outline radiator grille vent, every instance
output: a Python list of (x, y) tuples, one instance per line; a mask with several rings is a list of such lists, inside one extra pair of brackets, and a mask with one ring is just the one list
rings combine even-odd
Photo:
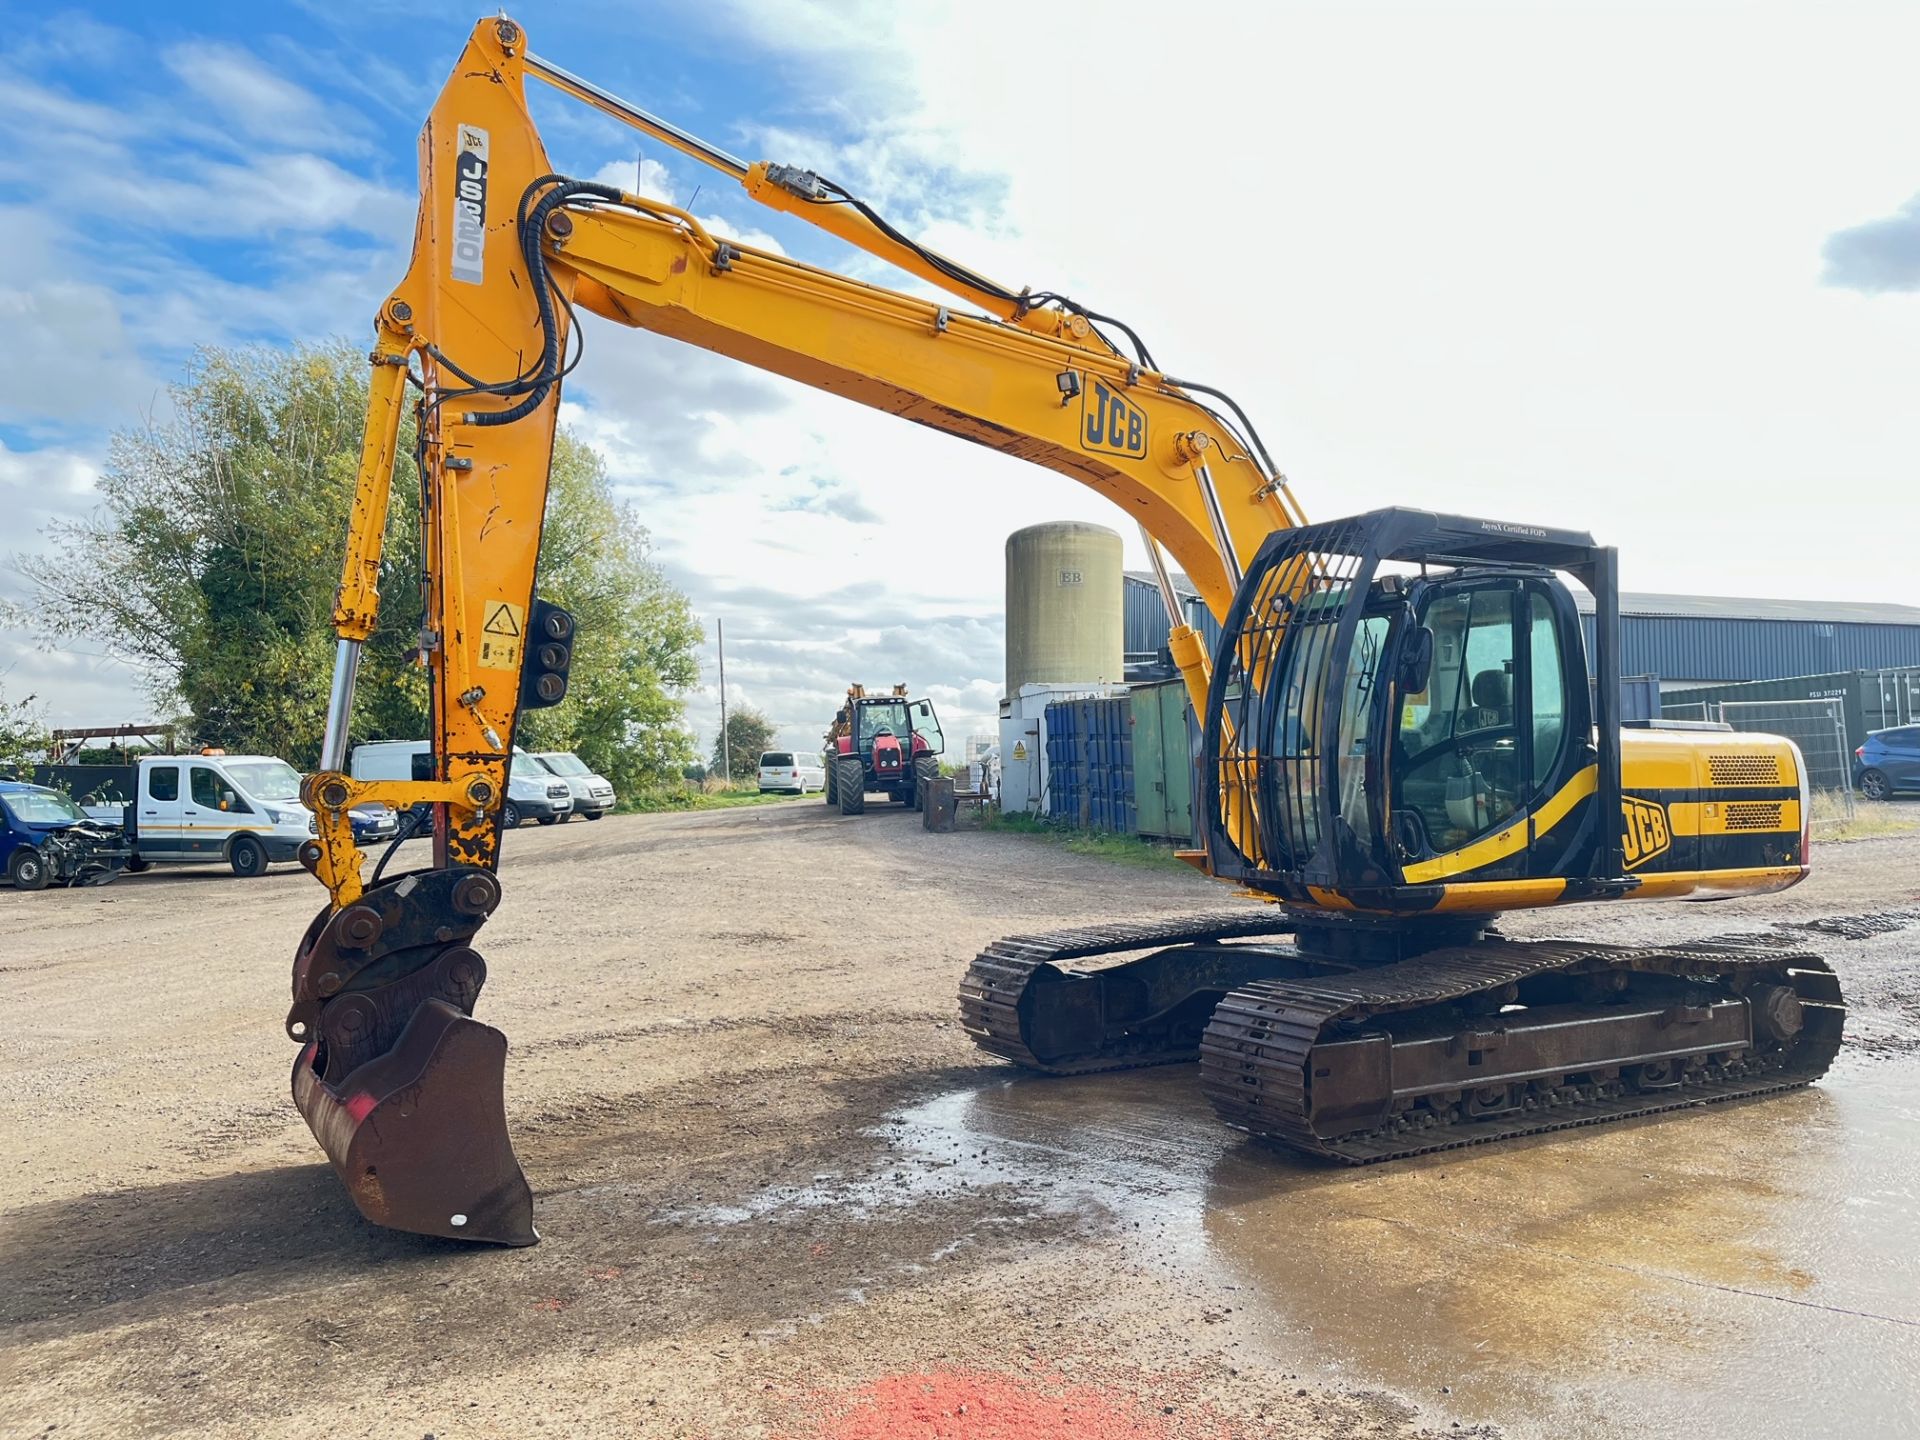
[(1739, 802), (1727, 804), (1725, 808), (1725, 824), (1728, 831), (1771, 830), (1780, 828), (1783, 808), (1781, 801), (1767, 802)]
[(1715, 785), (1777, 785), (1782, 783), (1779, 758), (1773, 755), (1709, 755), (1708, 760), (1710, 778)]

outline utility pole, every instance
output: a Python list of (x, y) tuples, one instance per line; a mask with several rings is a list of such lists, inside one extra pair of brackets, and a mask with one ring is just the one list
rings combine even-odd
[(730, 737), (728, 733), (724, 647), (724, 621), (716, 618), (716, 627), (719, 658), (720, 711), (721, 715), (720, 748), (723, 784), (730, 785)]

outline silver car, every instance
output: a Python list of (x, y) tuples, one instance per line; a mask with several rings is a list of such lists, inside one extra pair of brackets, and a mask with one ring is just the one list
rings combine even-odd
[(534, 757), (545, 769), (565, 782), (572, 794), (573, 812), (591, 820), (597, 819), (615, 807), (616, 799), (614, 789), (606, 779), (594, 772), (572, 752), (535, 752)]

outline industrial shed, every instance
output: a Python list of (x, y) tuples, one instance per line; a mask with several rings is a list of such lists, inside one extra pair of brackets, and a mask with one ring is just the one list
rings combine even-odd
[[(1128, 570), (1123, 577), (1123, 648), (1130, 676), (1137, 668), (1154, 666), (1167, 643), (1169, 627), (1164, 602), (1153, 572)], [(1184, 575), (1176, 572), (1172, 576), (1173, 583), (1188, 608), (1205, 614), (1205, 606), (1198, 604), (1198, 592)], [(1210, 646), (1215, 632), (1206, 629), (1203, 633)]]
[[(1783, 600), (1627, 592), (1622, 595), (1622, 672), (1658, 674), (1663, 691), (1714, 683), (1920, 666), (1920, 607), (1859, 602)], [(1589, 647), (1593, 644), (1590, 597), (1578, 595)]]
[[(1716, 683), (1920, 666), (1920, 607), (1876, 603), (1783, 600), (1628, 592), (1622, 595), (1622, 674), (1658, 676), (1663, 691)], [(1167, 627), (1161, 594), (1149, 572), (1128, 571), (1124, 581), (1124, 647), (1130, 667), (1166, 646)], [(1211, 648), (1219, 629), (1184, 577), (1175, 576), (1175, 584), (1187, 596), (1191, 622)], [(1593, 646), (1590, 597), (1575, 591), (1586, 620), (1587, 644)]]

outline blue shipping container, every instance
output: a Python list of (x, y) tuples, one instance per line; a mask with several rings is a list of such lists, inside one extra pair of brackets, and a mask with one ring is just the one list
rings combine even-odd
[(1131, 705), (1127, 695), (1113, 697), (1063, 700), (1048, 705), (1046, 715), (1048, 774), (1047, 815), (1078, 827), (1134, 834), (1135, 822), (1132, 762), (1133, 733)]

